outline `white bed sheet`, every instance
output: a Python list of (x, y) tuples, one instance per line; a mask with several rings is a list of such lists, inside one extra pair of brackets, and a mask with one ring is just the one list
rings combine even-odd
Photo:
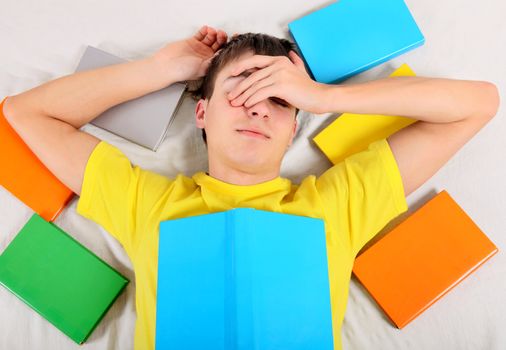
[[(14, 1), (1, 0), (0, 15), (0, 98), (20, 92), (47, 81), (73, 72), (87, 44), (92, 45), (129, 59), (144, 58), (169, 41), (187, 37), (204, 24), (222, 28), (230, 34), (251, 31), (287, 37), (287, 22), (332, 2), (293, 0), (261, 0), (242, 2), (189, 0), (179, 3), (159, 0), (143, 1), (123, 0), (70, 2), (61, 0), (39, 2), (26, 0)], [(411, 212), (437, 191), (446, 189), (495, 243), (501, 251), (481, 268), (403, 330), (394, 328), (362, 287), (352, 278), (347, 311), (342, 331), (344, 349), (506, 349), (506, 278), (506, 259), (502, 251), (506, 245), (506, 179), (506, 126), (504, 107), (495, 118), (427, 183), (408, 198)], [(407, 62), (419, 75), (494, 81), (500, 88), (503, 99), (506, 86), (506, 23), (503, 18), (506, 6), (501, 0), (470, 1), (407, 0), (407, 3), (426, 38), (424, 46), (362, 74), (348, 82), (363, 81), (386, 76), (402, 63)], [(114, 305), (83, 347), (87, 349), (132, 349), (135, 317), (135, 282), (131, 264), (121, 246), (102, 229), (76, 213), (74, 199), (55, 222), (133, 281)], [(137, 164), (169, 176), (182, 172), (188, 175), (206, 168), (206, 153), (193, 121), (193, 101), (186, 99), (158, 152), (154, 153), (88, 125), (86, 130), (118, 146)], [(0, 288), (0, 349), (79, 349), (74, 343), (3, 288)], [(320, 174), (330, 164), (311, 142), (311, 138), (337, 116), (328, 114), (317, 116), (301, 112), (299, 132), (283, 163), (282, 174), (296, 181), (311, 173)], [(0, 253), (4, 250), (33, 212), (0, 187)]]

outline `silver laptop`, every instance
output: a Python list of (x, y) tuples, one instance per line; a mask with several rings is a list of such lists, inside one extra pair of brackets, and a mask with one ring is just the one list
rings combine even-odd
[[(178, 109), (185, 91), (186, 85), (182, 83), (175, 83), (165, 88), (123, 103), (113, 107), (104, 112), (90, 123), (154, 151), (159, 147)], [(105, 66), (126, 62), (126, 60), (94, 47), (88, 46), (80, 61), (76, 71), (77, 72), (98, 68)]]

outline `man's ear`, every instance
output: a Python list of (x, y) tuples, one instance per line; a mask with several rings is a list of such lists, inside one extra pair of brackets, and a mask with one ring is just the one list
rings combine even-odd
[(208, 102), (207, 99), (200, 99), (197, 103), (195, 110), (196, 124), (197, 128), (204, 129), (205, 125), (205, 115)]
[(289, 142), (288, 145), (289, 146), (291, 145), (295, 136), (297, 130), (298, 122), (296, 118), (295, 119), (295, 120), (293, 128), (291, 137)]

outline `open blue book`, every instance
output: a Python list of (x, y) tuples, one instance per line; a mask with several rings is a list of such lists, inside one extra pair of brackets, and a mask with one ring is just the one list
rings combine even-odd
[(322, 83), (337, 83), (345, 79), (384, 62), (421, 45), (425, 42), (424, 37), (403, 0), (340, 0), (328, 6), (289, 23), (289, 29), (303, 57), (315, 80)]
[(324, 349), (333, 349), (332, 325), (324, 221), (317, 219), (245, 208), (161, 222), (159, 244), (156, 331), (156, 349)]

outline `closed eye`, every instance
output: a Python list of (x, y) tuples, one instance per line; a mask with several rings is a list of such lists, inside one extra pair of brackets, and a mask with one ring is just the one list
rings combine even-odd
[(288, 107), (290, 106), (285, 100), (275, 97), (270, 97), (269, 99), (275, 103), (284, 107)]

